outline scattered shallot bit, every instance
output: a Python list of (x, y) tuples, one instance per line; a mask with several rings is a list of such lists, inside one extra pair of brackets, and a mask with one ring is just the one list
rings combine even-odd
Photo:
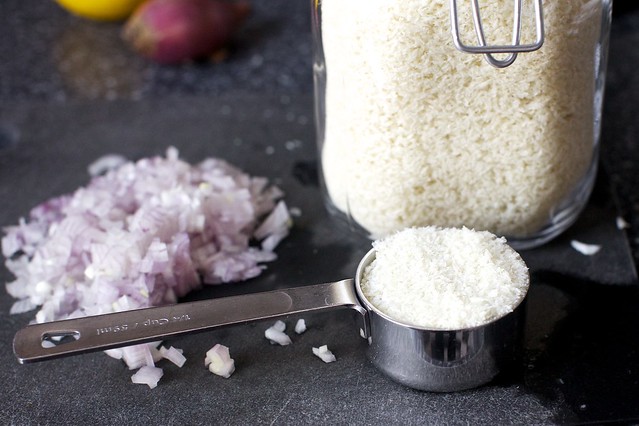
[(150, 351), (152, 355), (154, 363), (156, 363), (160, 361), (164, 358), (160, 350), (161, 348), (162, 347), (158, 348), (153, 345), (150, 346)]
[(111, 170), (114, 170), (121, 166), (127, 162), (127, 160), (124, 156), (116, 154), (108, 154), (101, 157), (94, 161), (88, 166), (87, 170), (90, 176), (95, 177), (103, 174)]
[(601, 246), (593, 244), (588, 244), (575, 240), (571, 240), (570, 244), (574, 249), (584, 255), (588, 255), (588, 256), (596, 254), (601, 248)]
[(131, 381), (135, 384), (146, 384), (152, 389), (156, 387), (160, 379), (163, 375), (163, 369), (151, 366), (143, 366), (131, 377)]
[(186, 362), (186, 358), (183, 354), (181, 349), (177, 349), (172, 346), (168, 349), (163, 346), (158, 350), (161, 356), (181, 368), (184, 364)]
[(272, 328), (280, 332), (284, 332), (286, 329), (286, 325), (283, 321), (279, 320), (277, 320), (272, 326)]
[(229, 348), (220, 344), (216, 344), (206, 353), (205, 364), (211, 373), (227, 378), (231, 376), (235, 370), (235, 365), (234, 361), (230, 356)]
[(262, 249), (268, 251), (272, 251), (279, 243), (283, 239), (289, 234), (289, 229), (292, 225), (292, 220), (288, 210), (284, 202), (280, 200), (270, 214), (256, 230), (254, 234), (257, 239), (262, 240), (261, 245)]
[(320, 358), (320, 359), (326, 363), (328, 363), (336, 361), (336, 358), (334, 354), (328, 349), (327, 345), (323, 345), (318, 348), (313, 347), (312, 350), (313, 354)]
[(307, 329), (306, 324), (304, 319), (299, 319), (296, 323), (295, 327), (294, 329), (297, 334), (301, 334), (305, 332)]
[(130, 370), (141, 368), (143, 366), (155, 366), (155, 362), (159, 361), (161, 357), (157, 348), (160, 342), (153, 342), (150, 343), (134, 345), (120, 348), (122, 354), (121, 358), (126, 364)]
[(630, 227), (630, 224), (626, 221), (625, 221), (623, 217), (619, 216), (616, 219), (616, 223), (617, 229), (621, 230), (626, 229)]
[(118, 359), (122, 359), (123, 357), (123, 352), (121, 348), (114, 348), (116, 349), (112, 349), (104, 350), (104, 353), (113, 358)]
[(265, 337), (273, 344), (278, 344), (284, 346), (291, 344), (292, 342), (289, 336), (285, 332), (284, 334), (285, 324), (283, 330), (281, 325), (285, 323), (278, 321), (274, 325), (270, 327), (265, 330)]
[(11, 306), (9, 314), (18, 314), (30, 311), (36, 308), (38, 306), (31, 301), (32, 300), (26, 299), (21, 299), (16, 302)]

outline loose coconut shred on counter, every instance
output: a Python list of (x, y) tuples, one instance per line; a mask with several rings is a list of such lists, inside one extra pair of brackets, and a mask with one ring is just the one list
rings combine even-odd
[(478, 232), (465, 228), (424, 227), (406, 229), (373, 243), (376, 254), (375, 260), (366, 268), (361, 284), (362, 292), (372, 305), (391, 318), (400, 322), (430, 329), (461, 329), (484, 325), (513, 311), (525, 297), (529, 284), (528, 269), (518, 253), (508, 246), (504, 238), (499, 238), (488, 232)]
[[(180, 159), (176, 148), (168, 148), (165, 157), (156, 157), (120, 164), (110, 156), (91, 169), (94, 174), (106, 169), (105, 175), (93, 177), (88, 184), (72, 193), (50, 199), (31, 210), (28, 219), (21, 218), (18, 224), (4, 229), (2, 252), (6, 259), (6, 266), (17, 278), (6, 286), (7, 292), (17, 300), (11, 308), (11, 313), (21, 313), (40, 307), (34, 320), (38, 323), (174, 303), (181, 297), (204, 284), (226, 283), (248, 279), (259, 275), (265, 267), (263, 263), (275, 260), (274, 248), (288, 233), (291, 220), (282, 198), (283, 192), (261, 177), (252, 177), (221, 159), (209, 158), (194, 166)], [(134, 366), (152, 365), (157, 351), (157, 344), (130, 347), (109, 351), (110, 355), (124, 360), (135, 359)], [(177, 365), (184, 361), (172, 350), (169, 356)]]

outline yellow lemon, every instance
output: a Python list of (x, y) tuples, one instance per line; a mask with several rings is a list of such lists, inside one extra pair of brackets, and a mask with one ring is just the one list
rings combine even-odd
[(96, 20), (111, 21), (123, 20), (127, 18), (143, 0), (54, 0), (62, 7), (74, 14), (82, 17)]

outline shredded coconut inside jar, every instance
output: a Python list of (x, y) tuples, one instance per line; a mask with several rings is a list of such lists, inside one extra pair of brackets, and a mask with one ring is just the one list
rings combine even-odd
[[(601, 94), (595, 94), (595, 77), (598, 65), (597, 48), (602, 19), (601, 0), (544, 1), (545, 44), (539, 51), (520, 54), (514, 64), (504, 69), (494, 69), (480, 56), (456, 51), (450, 34), (448, 1), (408, 0), (386, 2), (323, 0), (321, 4), (322, 20), (322, 40), (326, 63), (325, 132), (322, 149), (322, 169), (328, 193), (336, 208), (350, 215), (376, 239), (408, 226), (467, 226), (509, 236), (528, 236), (549, 222), (551, 212), (580, 185), (585, 189), (593, 181), (584, 177), (589, 172), (597, 136), (595, 117)], [(486, 0), (481, 2), (488, 44), (511, 44), (513, 2)], [(460, 23), (465, 43), (475, 43), (468, 3), (460, 6)], [(527, 20), (523, 28), (522, 43), (534, 41), (534, 28)], [(524, 10), (524, 16), (533, 16), (530, 10)], [(524, 2), (525, 7), (532, 8), (532, 2)]]
[(478, 232), (465, 228), (451, 228), (426, 227), (406, 229), (374, 243), (375, 259), (365, 270), (360, 285), (364, 295), (374, 307), (394, 320), (424, 328), (452, 330), (484, 325), (513, 311), (525, 297), (529, 284), (528, 269), (518, 253), (508, 246), (505, 240), (485, 231)]

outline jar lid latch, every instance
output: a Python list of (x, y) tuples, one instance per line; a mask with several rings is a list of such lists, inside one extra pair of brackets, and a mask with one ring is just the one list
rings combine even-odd
[[(532, 43), (526, 44), (521, 44), (522, 13), (522, 0), (514, 0), (513, 31), (511, 45), (487, 45), (482, 22), (479, 6), (479, 0), (471, 0), (473, 22), (478, 44), (473, 46), (462, 43), (459, 28), (457, 0), (450, 0), (450, 15), (453, 40), (456, 48), (462, 52), (474, 54), (483, 54), (488, 63), (497, 68), (505, 68), (512, 64), (520, 53), (536, 51), (543, 45), (544, 39), (544, 30), (542, 0), (534, 0), (536, 40)], [(505, 58), (499, 59), (494, 56), (496, 54), (509, 54)]]

